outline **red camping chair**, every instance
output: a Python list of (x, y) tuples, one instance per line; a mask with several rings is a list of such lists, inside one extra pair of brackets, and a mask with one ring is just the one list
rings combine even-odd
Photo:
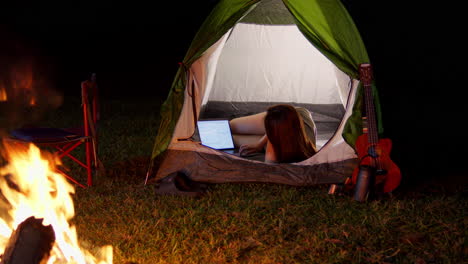
[[(93, 182), (93, 171), (96, 172), (100, 163), (97, 156), (97, 136), (96, 127), (99, 116), (98, 91), (95, 74), (93, 74), (90, 80), (82, 81), (81, 86), (83, 121), (83, 126), (76, 128), (29, 127), (24, 127), (11, 131), (11, 136), (9, 140), (16, 143), (33, 143), (39, 147), (52, 147), (60, 159), (67, 157), (81, 166), (86, 169), (87, 175), (86, 185), (79, 182), (76, 178), (71, 176), (62, 169), (57, 168), (57, 170), (74, 183), (83, 188), (92, 186)], [(85, 146), (85, 161), (74, 156), (71, 152), (79, 148), (83, 143)]]

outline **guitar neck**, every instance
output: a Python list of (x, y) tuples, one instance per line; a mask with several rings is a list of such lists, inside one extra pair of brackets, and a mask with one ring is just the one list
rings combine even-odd
[(364, 88), (364, 98), (366, 114), (366, 127), (364, 127), (364, 131), (368, 130), (367, 131), (369, 144), (374, 145), (378, 143), (378, 134), (376, 118), (375, 111), (374, 102), (374, 98), (372, 92), (372, 70), (370, 64), (361, 64), (359, 68), (360, 78)]
[(368, 138), (370, 145), (374, 145), (378, 143), (378, 132), (376, 118), (374, 103), (374, 97), (373, 99), (372, 89), (371, 85), (364, 85), (364, 91), (366, 114), (367, 122)]

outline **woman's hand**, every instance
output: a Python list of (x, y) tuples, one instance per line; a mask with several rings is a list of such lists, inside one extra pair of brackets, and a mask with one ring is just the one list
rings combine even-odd
[(254, 144), (247, 144), (241, 145), (239, 149), (239, 153), (241, 157), (249, 156), (253, 154), (263, 152), (264, 148), (263, 145), (256, 143)]
[(245, 144), (240, 146), (239, 150), (240, 156), (244, 156), (243, 157), (251, 155), (256, 153), (260, 153), (265, 151), (265, 148), (268, 140), (266, 135), (263, 135), (258, 142), (250, 144)]

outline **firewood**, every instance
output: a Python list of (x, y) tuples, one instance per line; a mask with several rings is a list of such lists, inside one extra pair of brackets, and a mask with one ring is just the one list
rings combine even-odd
[(50, 252), (55, 241), (55, 235), (52, 226), (44, 226), (42, 223), (43, 219), (38, 219), (32, 216), (31, 216), (20, 224), (10, 237), (4, 252), (1, 258), (1, 264), (41, 264), (46, 263), (50, 255)]

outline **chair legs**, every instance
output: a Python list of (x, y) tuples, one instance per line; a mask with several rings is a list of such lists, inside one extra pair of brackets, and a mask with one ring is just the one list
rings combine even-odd
[[(68, 157), (82, 167), (86, 169), (86, 173), (87, 177), (86, 185), (79, 182), (62, 169), (56, 168), (57, 171), (63, 175), (69, 180), (82, 188), (91, 187), (93, 183), (93, 165), (96, 169), (98, 165), (97, 162), (93, 162), (93, 158), (95, 161), (97, 158), (95, 152), (94, 145), (91, 138), (87, 138), (79, 141), (76, 141), (63, 144), (53, 144), (49, 143), (45, 144), (32, 143), (42, 148), (45, 147), (52, 147), (55, 149), (55, 153), (61, 160), (65, 157)], [(69, 153), (84, 143), (86, 150), (85, 157), (85, 162), (83, 162)], [(20, 141), (16, 140), (10, 140), (9, 143), (16, 144), (28, 144), (33, 142)]]
[(93, 186), (93, 166), (97, 168), (97, 163), (92, 161), (98, 157), (95, 157), (95, 150), (92, 137), (84, 141), (86, 150), (85, 157), (85, 163), (84, 163), (69, 153), (83, 143), (83, 141), (76, 142), (75, 144), (69, 144), (62, 146), (54, 146), (57, 150), (56, 153), (58, 154), (59, 158), (63, 158), (65, 155), (74, 161), (82, 167), (86, 169), (87, 179), (86, 186), (78, 182), (72, 177), (62, 170), (59, 170), (64, 176), (76, 184), (84, 188)]
[(86, 161), (87, 167), (86, 165), (87, 173), (87, 184), (88, 186), (92, 186), (92, 163), (91, 156), (94, 156), (93, 152), (94, 150), (92, 141), (93, 139), (86, 141)]
[(77, 181), (72, 177), (70, 176), (62, 170), (61, 170), (57, 168), (57, 171), (63, 175), (69, 180), (81, 187), (84, 188), (86, 188), (86, 186), (82, 184)]

